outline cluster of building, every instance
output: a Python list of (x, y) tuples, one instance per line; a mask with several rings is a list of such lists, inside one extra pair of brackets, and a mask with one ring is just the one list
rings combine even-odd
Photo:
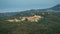
[(16, 18), (7, 20), (7, 21), (12, 22), (18, 22), (28, 20), (26, 21), (33, 22), (39, 22), (37, 21), (44, 17), (36, 15), (35, 15), (33, 16), (27, 17), (23, 16), (25, 17), (21, 17), (18, 19)]

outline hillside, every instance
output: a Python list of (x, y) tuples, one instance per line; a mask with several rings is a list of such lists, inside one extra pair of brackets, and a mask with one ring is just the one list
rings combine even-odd
[(60, 11), (60, 4), (59, 4), (55, 6), (51, 8), (49, 8), (55, 11)]
[[(51, 8), (48, 8), (48, 9), (31, 9), (31, 10), (27, 10), (22, 12), (19, 12), (15, 14), (15, 13), (13, 13), (11, 14), (10, 12), (10, 16), (9, 13), (7, 15), (4, 14), (5, 16), (4, 16), (0, 14), (0, 34), (60, 34), (60, 8), (57, 8), (60, 7), (60, 5), (57, 5)], [(34, 22), (31, 22), (27, 20), (27, 18), (32, 19), (31, 21), (33, 21), (34, 19), (36, 19), (37, 16), (39, 16), (39, 18), (37, 19), (38, 21), (36, 22), (34, 21)], [(20, 16), (22, 20), (24, 16), (25, 20), (22, 21), (16, 22), (16, 19), (20, 20)], [(6, 20), (12, 19), (15, 20), (15, 21), (11, 22), (5, 20)], [(43, 17), (43, 18), (40, 18), (40, 17)], [(13, 15), (12, 14), (13, 14)], [(8, 16), (7, 15), (8, 15)], [(34, 15), (35, 15), (35, 16)], [(1, 17), (2, 16), (2, 17)], [(4, 17), (5, 17), (5, 18)]]

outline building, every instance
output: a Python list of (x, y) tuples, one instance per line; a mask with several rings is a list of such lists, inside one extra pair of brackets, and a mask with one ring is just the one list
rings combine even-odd
[[(25, 21), (27, 18), (27, 21), (32, 22), (39, 22), (37, 21), (44, 17), (36, 15), (35, 15), (33, 16), (27, 17), (23, 16), (25, 17), (21, 17), (18, 19), (16, 18), (8, 20), (6, 21), (12, 22), (16, 22)], [(19, 21), (19, 19), (20, 19), (20, 20)]]

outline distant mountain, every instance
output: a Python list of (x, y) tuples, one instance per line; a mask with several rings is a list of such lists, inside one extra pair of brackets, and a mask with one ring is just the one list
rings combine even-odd
[(49, 9), (51, 9), (56, 11), (60, 11), (60, 4), (57, 5)]
[(24, 16), (31, 16), (32, 13), (37, 14), (41, 13), (42, 12), (53, 12), (51, 11), (55, 12), (60, 11), (60, 4), (59, 4), (55, 6), (50, 8), (44, 9), (34, 9), (23, 11), (19, 12), (15, 12), (5, 13), (0, 13), (0, 17), (10, 17), (8, 16), (12, 17), (10, 16), (18, 17), (23, 15)]
[(40, 14), (42, 12), (55, 12), (60, 11), (60, 4), (59, 4), (55, 6), (50, 8), (44, 9), (34, 9), (28, 10), (21, 12), (20, 13), (15, 15), (16, 16), (23, 16), (21, 15), (26, 16), (31, 16), (32, 12), (34, 14)]

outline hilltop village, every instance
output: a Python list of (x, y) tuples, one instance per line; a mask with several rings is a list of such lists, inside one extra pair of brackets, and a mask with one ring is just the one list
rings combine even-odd
[(22, 17), (19, 17), (19, 19), (16, 18), (12, 19), (5, 20), (11, 22), (15, 22), (26, 21), (24, 20), (31, 22), (39, 22), (37, 21), (44, 17), (36, 15), (35, 15), (34, 16), (24, 17), (26, 16)]

